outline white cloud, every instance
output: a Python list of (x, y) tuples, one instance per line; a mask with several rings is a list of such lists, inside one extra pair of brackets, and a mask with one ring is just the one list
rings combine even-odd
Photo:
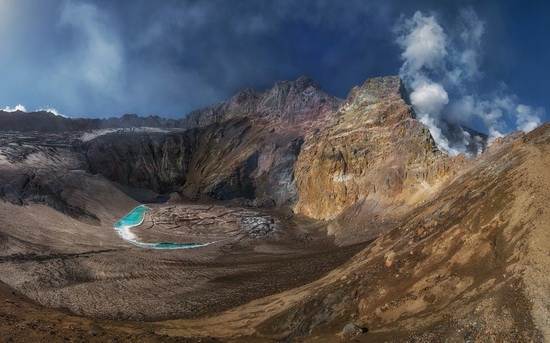
[(433, 16), (429, 17), (425, 16), (418, 10), (411, 19), (406, 20), (397, 32), (402, 32), (397, 40), (398, 44), (404, 49), (402, 57), (405, 61), (400, 71), (400, 74), (410, 76), (414, 78), (418, 77), (418, 73), (424, 68), (432, 69), (438, 67), (447, 53), (446, 48), (446, 36), (441, 27)]

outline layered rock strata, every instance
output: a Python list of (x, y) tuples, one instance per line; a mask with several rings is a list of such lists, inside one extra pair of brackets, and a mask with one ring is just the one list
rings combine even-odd
[(305, 141), (295, 167), (298, 192), (298, 200), (295, 211), (317, 219), (334, 219), (347, 208), (359, 202), (370, 201), (381, 205), (403, 201), (415, 202), (431, 191), (432, 186), (445, 175), (446, 169), (443, 163), (444, 157), (437, 148), (427, 127), (415, 118), (413, 109), (407, 102), (407, 93), (399, 77), (385, 77), (367, 80), (363, 86), (353, 88), (348, 97), (334, 117), (323, 129), (308, 137)]
[(101, 174), (114, 181), (130, 186), (150, 189), (160, 193), (177, 191), (190, 200), (206, 197), (222, 200), (243, 199), (244, 204), (258, 206), (279, 206), (292, 207), (297, 200), (293, 168), (305, 136), (312, 130), (323, 126), (336, 112), (341, 100), (322, 91), (319, 85), (307, 77), (302, 77), (297, 80), (277, 82), (273, 88), (264, 93), (248, 90), (241, 92), (222, 104), (193, 112), (186, 117), (184, 126), (192, 128), (182, 133), (158, 133), (104, 135), (88, 141), (84, 144), (90, 172)]

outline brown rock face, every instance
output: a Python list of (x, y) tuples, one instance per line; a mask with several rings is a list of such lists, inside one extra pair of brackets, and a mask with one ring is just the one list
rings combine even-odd
[(311, 297), (300, 299), (299, 305), (261, 324), (267, 334), (293, 331), (331, 342), (329, 334), (322, 336), (324, 332), (337, 332), (354, 318), (353, 324), (369, 327), (366, 335), (356, 337), (361, 342), (416, 342), (471, 341), (550, 342), (550, 329), (548, 312), (550, 301), (550, 206), (550, 182), (548, 178), (550, 163), (550, 122), (523, 136), (515, 134), (475, 159), (471, 160), (427, 201), (412, 210), (405, 220), (395, 220), (390, 228), (340, 269), (311, 287)]
[(437, 164), (444, 158), (438, 150), (426, 126), (415, 119), (411, 106), (407, 104), (404, 86), (398, 76), (368, 79), (363, 86), (354, 88), (331, 121), (320, 131), (308, 137), (305, 141), (295, 167), (299, 199), (294, 211), (319, 219), (334, 219), (347, 208), (360, 202), (370, 206), (374, 202), (378, 204), (398, 203), (415, 194), (429, 193), (430, 186), (439, 178), (438, 172), (445, 169)]

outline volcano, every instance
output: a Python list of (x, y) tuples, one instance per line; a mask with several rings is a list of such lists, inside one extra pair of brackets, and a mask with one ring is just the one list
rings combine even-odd
[(426, 125), (418, 120), (402, 80), (396, 76), (367, 79), (364, 84), (353, 88), (345, 100), (326, 93), (319, 84), (304, 76), (292, 81), (280, 81), (264, 92), (246, 89), (220, 104), (189, 113), (180, 120), (130, 115), (109, 119), (71, 119), (44, 112), (0, 112), (0, 282), (0, 336), (3, 341), (12, 341), (245, 342), (325, 342), (550, 341), (550, 271), (550, 124), (544, 124), (529, 133), (516, 132), (486, 145), (486, 136), (466, 127), (459, 129), (474, 138), (469, 155), (449, 156), (439, 149)]

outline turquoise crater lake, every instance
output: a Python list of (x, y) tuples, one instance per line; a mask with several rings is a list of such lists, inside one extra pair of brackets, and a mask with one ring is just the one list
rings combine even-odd
[(141, 224), (144, 219), (144, 215), (145, 213), (149, 208), (144, 205), (140, 205), (135, 208), (129, 213), (115, 224), (115, 229), (117, 229), (126, 226), (136, 226)]
[(215, 242), (203, 243), (176, 243), (168, 242), (148, 243), (139, 241), (138, 237), (130, 229), (143, 223), (145, 214), (150, 209), (144, 205), (139, 205), (115, 224), (114, 228), (118, 235), (124, 240), (138, 247), (154, 249), (183, 249), (203, 247), (211, 244)]

